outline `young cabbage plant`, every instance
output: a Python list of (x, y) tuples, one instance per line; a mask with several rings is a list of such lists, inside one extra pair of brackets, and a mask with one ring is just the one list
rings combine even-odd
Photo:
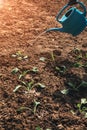
[(31, 90), (34, 86), (34, 80), (29, 81), (31, 82), (27, 82), (21, 81), (22, 85), (26, 87), (25, 88), (27, 89), (27, 91)]
[(20, 88), (27, 89), (25, 90), (30, 91), (34, 86), (34, 80), (29, 81), (31, 82), (27, 82), (21, 81), (21, 85), (17, 85), (13, 91), (13, 92), (17, 92)]

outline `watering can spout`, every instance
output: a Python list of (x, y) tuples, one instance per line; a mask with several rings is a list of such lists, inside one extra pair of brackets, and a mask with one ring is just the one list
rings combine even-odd
[(62, 28), (49, 28), (51, 29), (47, 29), (46, 32), (55, 31), (65, 32), (64, 31), (64, 29)]
[(87, 18), (86, 20), (86, 27), (87, 25)]

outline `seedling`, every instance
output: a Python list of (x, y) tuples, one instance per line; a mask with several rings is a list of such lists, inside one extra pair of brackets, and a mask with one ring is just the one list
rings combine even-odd
[(18, 60), (22, 60), (22, 53), (19, 51), (17, 52), (11, 56), (15, 58), (15, 56)]
[(82, 51), (78, 48), (74, 48), (73, 52), (76, 54), (80, 54), (81, 52)]
[(57, 67), (56, 65), (55, 69), (58, 73), (63, 74), (65, 73), (67, 69), (66, 66), (62, 65), (64, 66)]
[(13, 91), (13, 92), (17, 92), (20, 88), (23, 88), (27, 90), (28, 91), (30, 91), (34, 86), (34, 80), (29, 81), (31, 82), (27, 82), (21, 81), (21, 85), (17, 85)]
[(77, 57), (77, 60), (79, 60), (83, 58), (82, 55), (83, 54), (79, 54)]
[(63, 89), (65, 90), (61, 90), (61, 93), (65, 95), (67, 95), (69, 93), (69, 89)]
[(18, 73), (20, 71), (17, 67), (13, 69), (12, 69), (11, 73), (14, 74)]
[(35, 99), (34, 102), (34, 110), (33, 111), (35, 115), (38, 105), (40, 105), (40, 102), (37, 102)]
[(44, 130), (39, 126), (37, 126), (35, 130)]
[(82, 98), (80, 103), (77, 104), (77, 109), (78, 107), (79, 111), (85, 115), (85, 118), (87, 118), (87, 99), (86, 98)]
[(68, 85), (70, 88), (69, 89), (71, 90), (78, 91), (79, 86), (77, 86), (74, 84), (70, 82), (69, 81)]
[[(67, 91), (66, 89), (65, 92), (66, 94), (68, 90), (69, 93), (69, 90), (79, 91), (81, 87), (87, 87), (87, 82), (86, 81), (82, 81), (79, 85), (76, 85), (70, 82), (69, 81), (68, 86), (70, 87)], [(64, 91), (62, 92), (63, 94), (64, 92)]]
[(40, 59), (39, 60), (43, 62), (45, 62), (46, 58), (44, 57), (40, 57)]
[(87, 68), (87, 61), (84, 65), (85, 68)]
[[(34, 102), (34, 107), (33, 112), (35, 115), (38, 105), (40, 105), (40, 102), (37, 102), (35, 99)], [(17, 111), (17, 112), (21, 112), (25, 110), (29, 110), (33, 111), (28, 107), (20, 107)]]
[(83, 87), (87, 87), (87, 82), (83, 81), (78, 85), (78, 86), (72, 83), (73, 82), (68, 82), (68, 84), (69, 88), (67, 89), (61, 90), (61, 93), (65, 95), (67, 95), (70, 91), (71, 90), (78, 92), (79, 90), (79, 88)]
[[(37, 126), (35, 130), (44, 130), (39, 126)], [(52, 130), (48, 128), (47, 128), (46, 130)]]
[(74, 115), (76, 114), (73, 110), (69, 111)]
[(87, 118), (87, 113), (85, 113), (85, 118)]
[(87, 82), (86, 81), (82, 81), (80, 85), (79, 84), (79, 88), (82, 87), (87, 87)]
[(31, 72), (38, 73), (39, 71), (37, 67), (33, 67), (33, 70), (32, 68)]
[(65, 95), (69, 94), (70, 90), (78, 91), (80, 90), (78, 90), (80, 86), (77, 87), (76, 85), (70, 82), (66, 84), (70, 87), (67, 89), (61, 90), (61, 93)]
[(20, 52), (22, 51), (19, 51), (14, 54), (12, 54), (12, 55), (13, 58), (17, 58), (19, 60), (28, 59), (28, 56), (26, 54), (25, 56)]
[(83, 67), (83, 64), (79, 62), (76, 62), (74, 65), (74, 67), (79, 68), (79, 67)]
[(28, 90), (26, 91), (30, 91), (34, 86), (34, 80), (29, 81), (31, 82), (27, 82), (21, 81), (22, 85), (26, 87), (25, 88)]
[(19, 80), (20, 79), (25, 76), (26, 76), (26, 74), (31, 70), (27, 70), (23, 71), (19, 76)]

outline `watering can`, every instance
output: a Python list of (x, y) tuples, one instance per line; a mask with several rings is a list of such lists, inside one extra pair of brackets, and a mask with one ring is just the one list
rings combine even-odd
[(81, 11), (75, 7), (72, 7), (66, 11), (66, 13), (60, 18), (59, 18), (63, 12), (69, 5), (67, 4), (62, 8), (58, 14), (57, 13), (56, 19), (61, 25), (62, 23), (62, 28), (51, 28), (45, 31), (47, 32), (54, 31), (58, 31), (68, 33), (73, 35), (74, 36), (78, 35), (79, 34), (84, 30), (87, 25), (86, 12), (86, 8), (82, 2), (76, 2), (82, 7), (83, 11)]

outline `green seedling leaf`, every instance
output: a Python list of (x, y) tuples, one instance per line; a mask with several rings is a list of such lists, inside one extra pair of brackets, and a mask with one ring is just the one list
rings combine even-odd
[(22, 58), (24, 59), (28, 59), (28, 56), (27, 55)]
[(81, 100), (81, 104), (87, 104), (87, 102), (86, 98), (82, 98)]
[(78, 68), (83, 66), (81, 63), (77, 62), (74, 64), (74, 67)]
[(15, 53), (17, 54), (13, 54), (12, 57), (17, 57), (18, 60), (28, 59), (28, 56), (26, 54), (25, 56), (19, 51), (17, 52)]
[(21, 51), (17, 51), (19, 52), (16, 52), (17, 57), (18, 56), (22, 56), (22, 55)]
[(33, 69), (31, 71), (35, 73), (37, 73), (39, 71), (37, 67), (33, 67)]
[(58, 71), (60, 71), (60, 68), (56, 66), (55, 70), (56, 69)]
[(77, 104), (77, 108), (78, 108), (80, 112), (82, 112), (81, 105), (83, 104), (79, 103)]
[(85, 112), (87, 111), (87, 107), (82, 107), (82, 111)]
[(74, 115), (76, 114), (73, 110), (69, 111)]
[(65, 90), (61, 90), (61, 93), (65, 95), (67, 95), (69, 93), (69, 89), (63, 89)]
[(80, 110), (81, 107), (81, 104), (79, 103), (78, 102), (77, 106)]
[(87, 59), (87, 52), (85, 56)]
[(15, 58), (17, 56), (14, 54), (12, 54), (11, 57)]
[(10, 72), (13, 74), (15, 74), (20, 71), (19, 70), (17, 67), (15, 68)]
[(19, 85), (17, 86), (16, 87), (13, 91), (14, 93), (18, 91), (20, 87), (21, 88), (24, 86)]
[(45, 88), (46, 86), (40, 83), (37, 83), (37, 86), (41, 88)]
[(75, 85), (73, 83), (69, 82), (68, 84), (71, 88), (75, 88)]
[(62, 65), (64, 66), (58, 67), (56, 65), (56, 69), (55, 67), (56, 71), (57, 71), (62, 74), (64, 74), (65, 73), (67, 69), (66, 70), (66, 66)]
[(87, 68), (87, 61), (84, 65), (85, 68)]
[(22, 57), (20, 55), (17, 59), (21, 61), (22, 59)]
[(68, 83), (69, 87), (70, 87), (74, 89), (76, 86), (72, 83), (70, 82)]
[(22, 85), (27, 86), (27, 83), (23, 81), (21, 81)]
[(77, 57), (78, 61), (80, 59), (82, 59), (82, 54), (78, 55)]
[(17, 112), (21, 112), (25, 110), (30, 110), (30, 108), (26, 107), (19, 107), (21, 108), (17, 109)]
[(34, 102), (34, 106), (38, 106), (40, 103), (41, 102), (37, 102), (35, 99)]
[(86, 81), (82, 81), (82, 83), (78, 86), (81, 87), (87, 87), (87, 82)]
[(40, 60), (41, 61), (43, 62), (47, 59), (45, 57), (41, 57)]
[(37, 126), (35, 130), (42, 130), (42, 128), (38, 126)]
[(87, 118), (87, 113), (85, 113), (85, 118)]
[(72, 83), (70, 81), (68, 84), (70, 88), (71, 89), (75, 91), (79, 91), (78, 90), (79, 87), (75, 87), (77, 86)]
[(20, 79), (25, 76), (22, 74), (20, 74), (19, 76), (19, 80)]
[(39, 104), (40, 106), (40, 102), (37, 102), (35, 99), (34, 101), (34, 113), (35, 115), (36, 111), (37, 108)]

